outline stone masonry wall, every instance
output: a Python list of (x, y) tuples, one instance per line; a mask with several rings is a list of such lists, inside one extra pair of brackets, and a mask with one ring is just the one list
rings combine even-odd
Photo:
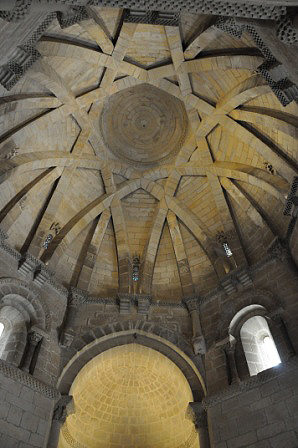
[(0, 373), (0, 446), (3, 448), (25, 448), (42, 447), (48, 431), (51, 419), (50, 418), (53, 409), (54, 401), (33, 390), (27, 386), (7, 377)]
[[(251, 274), (254, 285), (249, 289), (241, 291), (230, 296), (222, 294), (208, 300), (201, 307), (201, 320), (203, 332), (206, 339), (207, 349), (207, 353), (205, 357), (205, 363), (207, 386), (208, 394), (215, 394), (228, 385), (227, 369), (225, 355), (223, 349), (216, 343), (228, 337), (228, 327), (231, 320), (238, 310), (252, 303), (259, 305), (258, 294), (261, 290), (266, 296), (268, 293), (268, 303), (273, 304), (274, 308), (282, 310), (282, 318), (284, 322), (295, 351), (298, 352), (298, 328), (297, 324), (298, 316), (298, 304), (297, 300), (298, 282), (297, 272), (291, 271), (287, 261), (272, 260), (269, 264), (265, 265)], [(244, 353), (242, 348), (242, 344), (239, 341), (236, 345), (236, 361), (239, 375), (241, 380), (249, 379), (249, 373)], [(273, 336), (283, 362), (287, 360), (286, 355), (286, 350), (283, 338), (280, 332), (276, 332)], [(265, 303), (265, 308), (268, 308), (267, 303)]]
[[(296, 448), (298, 444), (298, 391), (297, 358), (294, 363), (296, 367), (289, 371), (286, 367), (282, 366), (269, 370), (279, 370), (279, 376), (256, 386), (246, 391), (241, 392), (241, 386), (229, 386), (235, 393), (227, 396), (219, 394), (215, 399), (209, 398), (208, 414), (210, 429), (211, 444), (213, 448)], [(263, 375), (259, 373), (258, 377)]]

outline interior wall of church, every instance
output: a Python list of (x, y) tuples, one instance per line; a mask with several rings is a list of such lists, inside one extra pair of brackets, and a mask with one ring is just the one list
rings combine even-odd
[[(255, 286), (230, 296), (218, 292), (202, 303), (200, 314), (203, 333), (206, 339), (207, 352), (204, 357), (205, 375), (208, 397), (225, 395), (229, 382), (225, 352), (218, 342), (227, 337), (230, 320), (238, 310), (252, 303), (258, 303), (257, 297), (260, 290), (268, 294), (269, 299), (265, 306), (273, 307), (275, 311), (281, 308), (284, 322), (295, 350), (297, 351), (298, 331), (296, 323), (298, 316), (297, 291), (297, 277), (286, 260), (273, 259), (251, 274)], [(88, 334), (100, 328), (108, 327), (121, 329), (121, 324), (127, 321), (158, 325), (170, 334), (181, 335), (190, 345), (192, 341), (192, 329), (190, 317), (186, 308), (175, 306), (151, 306), (148, 313), (143, 315), (137, 312), (137, 307), (131, 306), (129, 314), (119, 314), (119, 305), (115, 303), (111, 304), (101, 303), (73, 305), (63, 331), (71, 331), (77, 338), (81, 336), (80, 345), (61, 348), (58, 344), (58, 328), (62, 323), (66, 298), (58, 294), (49, 284), (40, 288), (27, 280), (28, 289), (35, 292), (44, 304), (46, 300), (52, 321), (51, 326), (51, 338), (42, 342), (34, 374), (38, 379), (52, 385), (56, 384), (59, 373), (70, 358), (90, 342)], [(223, 403), (213, 406), (208, 409), (211, 432), (214, 436), (214, 446), (218, 448), (245, 446), (251, 441), (251, 446), (256, 446), (257, 440), (266, 440), (263, 446), (269, 446), (270, 437), (275, 437), (270, 428), (274, 429), (274, 422), (266, 417), (278, 396), (283, 396), (283, 402), (277, 408), (279, 426), (288, 438), (294, 437), (294, 421), (298, 420), (297, 409), (292, 398), (295, 390), (297, 394), (298, 381), (293, 374), (287, 372), (281, 363), (279, 377), (263, 385), (256, 385), (253, 391), (246, 392), (248, 397), (259, 397), (263, 406), (258, 412), (264, 416), (259, 420), (254, 417), (258, 400), (242, 407), (241, 412), (225, 398)], [(17, 263), (13, 262), (10, 256), (3, 255), (0, 271), (0, 277), (24, 278), (16, 271)], [(250, 380), (246, 362), (241, 343), (238, 343), (236, 349), (236, 361), (240, 379), (245, 382)], [(283, 362), (287, 364), (287, 345), (279, 331), (275, 332), (271, 330)], [(0, 431), (10, 437), (11, 429), (7, 421), (7, 416), (3, 416), (0, 426)], [(259, 422), (255, 429), (248, 430), (253, 427), (246, 424), (246, 418)], [(262, 388), (272, 388), (273, 399), (268, 398)], [(27, 395), (32, 403), (38, 393), (28, 390)], [(242, 394), (240, 399), (231, 398), (232, 404), (237, 401), (240, 407), (243, 403)], [(235, 407), (235, 415), (230, 412), (228, 417), (224, 409)], [(16, 414), (20, 405), (16, 401), (9, 406), (16, 406)], [(232, 422), (236, 414), (239, 421), (236, 426)], [(293, 427), (288, 423), (290, 416)], [(200, 354), (193, 358), (200, 360)], [(290, 388), (283, 391), (288, 383)], [(14, 445), (22, 448), (27, 445)]]
[(47, 397), (43, 396), (40, 392), (32, 390), (29, 386), (20, 383), (18, 379), (7, 378), (1, 370), (0, 375), (0, 446), (4, 448), (23, 448), (42, 447), (46, 438), (49, 427), (54, 401)]
[[(240, 390), (234, 395), (218, 397), (211, 402), (208, 411), (212, 447), (217, 448), (275, 448), (296, 446), (298, 429), (298, 397), (297, 366), (288, 371), (280, 366), (281, 375), (273, 379), (268, 378), (263, 384), (255, 384), (254, 387)], [(266, 374), (262, 376), (266, 380)]]

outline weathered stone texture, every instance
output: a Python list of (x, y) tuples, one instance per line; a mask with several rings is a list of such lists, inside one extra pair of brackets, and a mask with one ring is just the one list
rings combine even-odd
[[(221, 401), (220, 394), (217, 399), (217, 404), (212, 405), (207, 409), (211, 424), (211, 437), (214, 448), (228, 447), (226, 448), (255, 447), (274, 448), (280, 446), (292, 448), (296, 447), (298, 443), (297, 433), (298, 429), (298, 389), (297, 372), (293, 370), (289, 372), (281, 367), (279, 377), (257, 386), (248, 391), (240, 392), (238, 396), (231, 398), (223, 396)], [(278, 401), (275, 400), (278, 393)]]
[(1, 403), (0, 410), (0, 446), (4, 448), (9, 448), (42, 447), (50, 424), (53, 405), (53, 400), (43, 397), (36, 391), (30, 388), (0, 374), (0, 399)]

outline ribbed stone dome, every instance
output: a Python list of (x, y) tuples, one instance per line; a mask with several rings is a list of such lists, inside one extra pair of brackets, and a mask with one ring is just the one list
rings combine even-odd
[(108, 148), (118, 157), (130, 163), (148, 165), (167, 160), (176, 154), (183, 144), (187, 129), (187, 118), (184, 105), (180, 100), (165, 92), (153, 86), (146, 84), (142, 84), (117, 93), (110, 97), (104, 106), (100, 121), (100, 125), (104, 141)]

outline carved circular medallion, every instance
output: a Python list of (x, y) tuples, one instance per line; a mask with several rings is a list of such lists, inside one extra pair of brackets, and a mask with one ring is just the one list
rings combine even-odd
[(126, 162), (144, 166), (164, 162), (173, 157), (179, 150), (184, 142), (187, 130), (188, 121), (184, 105), (180, 100), (165, 92), (153, 86), (146, 84), (142, 84), (119, 92), (109, 97), (103, 109), (100, 120), (100, 125), (103, 138), (106, 145), (115, 155)]

